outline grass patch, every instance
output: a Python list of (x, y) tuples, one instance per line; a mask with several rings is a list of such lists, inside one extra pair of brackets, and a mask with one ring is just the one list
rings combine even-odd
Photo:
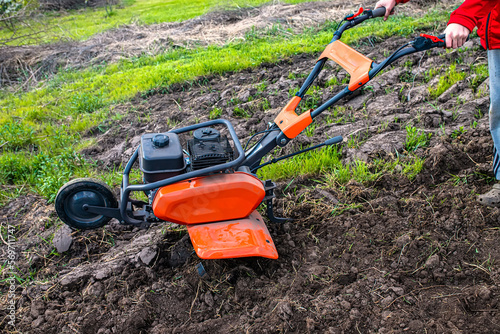
[(412, 126), (407, 126), (406, 129), (407, 136), (406, 134), (405, 147), (406, 151), (411, 153), (417, 150), (418, 148), (428, 146), (432, 134), (427, 134), (422, 130), (416, 128)]
[(249, 118), (251, 117), (251, 113), (248, 111), (244, 109), (239, 107), (235, 107), (233, 111), (233, 115), (236, 117), (243, 118)]
[[(63, 40), (86, 40), (95, 34), (127, 24), (143, 24), (148, 25), (157, 23), (182, 21), (196, 17), (215, 10), (229, 10), (248, 7), (255, 7), (268, 2), (268, 0), (195, 0), (191, 1), (179, 0), (164, 1), (160, 0), (124, 0), (121, 5), (114, 6), (110, 16), (104, 8), (88, 8), (75, 10), (45, 13), (39, 22), (35, 21), (31, 22), (34, 31), (50, 28), (43, 36), (36, 39), (29, 37), (12, 42), (11, 45), (20, 45), (57, 42)], [(0, 39), (10, 39), (14, 34), (5, 28), (0, 30)], [(20, 25), (16, 30), (16, 36), (28, 35), (31, 31)], [(284, 3), (292, 3), (309, 2), (315, 0), (285, 0)]]
[(473, 92), (482, 93), (477, 91), (478, 86), (485, 80), (485, 79), (489, 77), (489, 72), (488, 65), (486, 64), (481, 64), (476, 66), (472, 65), (471, 67), (472, 73), (476, 74), (476, 76), (472, 79), (470, 84), (472, 89), (475, 91)]
[(209, 115), (209, 119), (212, 120), (220, 118), (222, 114), (222, 109), (217, 107), (216, 107), (210, 111)]
[(411, 180), (422, 170), (423, 166), (424, 160), (418, 157), (411, 156), (387, 161), (388, 160), (377, 159), (370, 163), (362, 161), (356, 161), (348, 165), (343, 165), (341, 160), (342, 156), (341, 149), (336, 146), (330, 146), (317, 150), (308, 152), (274, 164), (268, 165), (259, 170), (258, 174), (261, 179), (284, 180), (294, 178), (301, 175), (309, 176), (324, 175), (324, 182), (327, 186), (334, 187), (343, 185), (352, 180), (366, 184), (375, 181), (384, 174), (391, 174), (405, 176)]
[(430, 97), (434, 99), (438, 98), (438, 97), (454, 84), (462, 80), (466, 77), (467, 73), (463, 72), (457, 72), (456, 68), (456, 64), (452, 64), (448, 69), (444, 75), (439, 78), (439, 81), (436, 87), (429, 87)]
[[(315, 30), (309, 30), (293, 36), (278, 31), (253, 38), (249, 41), (234, 43), (221, 47), (213, 46), (191, 50), (174, 50), (152, 57), (140, 57), (110, 65), (96, 67), (81, 71), (62, 71), (42, 86), (25, 93), (15, 93), (0, 91), (0, 137), (2, 149), (0, 163), (3, 167), (0, 184), (26, 186), (52, 199), (60, 185), (71, 177), (92, 175), (92, 162), (78, 158), (77, 152), (82, 141), (81, 134), (90, 130), (94, 131), (105, 130), (109, 120), (117, 117), (111, 106), (128, 100), (141, 93), (156, 89), (167, 89), (173, 83), (192, 82), (198, 77), (223, 73), (256, 67), (265, 62), (273, 62), (298, 53), (313, 53), (321, 51), (331, 38), (331, 30), (335, 23), (330, 22)], [(408, 35), (416, 30), (434, 26), (436, 22), (445, 20), (446, 14), (436, 12), (421, 18), (398, 16), (387, 22), (372, 20), (345, 33), (343, 41), (351, 44), (363, 37), (374, 36), (382, 38), (394, 35)], [(308, 166), (301, 166), (301, 171), (308, 170)], [(316, 103), (314, 95), (310, 103)], [(212, 117), (219, 116), (215, 111)], [(264, 82), (260, 90), (266, 87)]]

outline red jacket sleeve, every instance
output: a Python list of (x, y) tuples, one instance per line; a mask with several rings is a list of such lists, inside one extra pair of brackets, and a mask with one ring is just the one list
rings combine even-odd
[(480, 20), (484, 17), (498, 4), (498, 0), (465, 0), (456, 10), (452, 12), (448, 24), (455, 23), (459, 24), (463, 26), (472, 31)]
[(404, 3), (408, 2), (410, 0), (396, 0), (396, 2), (397, 4)]

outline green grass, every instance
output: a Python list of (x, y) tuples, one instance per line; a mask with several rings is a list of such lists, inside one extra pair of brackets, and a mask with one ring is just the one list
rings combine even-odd
[(438, 98), (438, 97), (454, 84), (460, 81), (464, 80), (467, 74), (466, 72), (457, 72), (456, 68), (456, 64), (452, 64), (448, 69), (444, 75), (439, 78), (439, 81), (436, 87), (429, 87), (430, 97), (434, 99)]
[(244, 109), (239, 107), (235, 107), (233, 111), (233, 115), (236, 117), (241, 118), (249, 118), (251, 117), (251, 113), (248, 111)]
[(212, 120), (220, 118), (222, 114), (222, 109), (217, 107), (216, 107), (210, 111), (209, 115), (209, 119)]
[[(370, 163), (362, 161), (356, 161), (348, 165), (343, 165), (341, 160), (342, 156), (341, 149), (336, 146), (332, 146), (308, 152), (274, 164), (268, 165), (259, 170), (258, 174), (261, 179), (285, 180), (301, 176), (312, 176), (323, 175), (323, 183), (330, 187), (334, 187), (343, 185), (352, 180), (366, 184), (375, 181), (384, 174), (403, 175), (411, 180), (422, 170), (424, 160), (418, 157), (410, 156), (404, 159), (384, 160), (375, 160)], [(398, 164), (401, 168), (395, 168)]]
[[(28, 92), (14, 93), (0, 90), (0, 144), (2, 151), (0, 158), (0, 185), (16, 185), (10, 190), (1, 189), (0, 194), (5, 197), (6, 192), (14, 192), (21, 187), (34, 190), (50, 199), (54, 198), (57, 188), (71, 177), (92, 175), (92, 163), (79, 158), (77, 152), (86, 143), (82, 141), (82, 134), (88, 131), (105, 131), (112, 120), (122, 117), (114, 112), (113, 105), (127, 101), (140, 94), (157, 90), (167, 91), (170, 84), (192, 82), (203, 76), (214, 75), (255, 67), (265, 62), (274, 62), (298, 53), (315, 53), (321, 51), (330, 39), (335, 22), (330, 22), (315, 30), (309, 30), (296, 35), (277, 32), (258, 34), (248, 41), (233, 43), (222, 47), (212, 46), (190, 50), (175, 50), (153, 57), (140, 57), (105, 66), (99, 66), (80, 71), (63, 71), (53, 78)], [(382, 38), (394, 35), (407, 35), (415, 32), (417, 28), (433, 27), (436, 21), (444, 21), (446, 13), (433, 13), (421, 18), (397, 16), (385, 23), (378, 18), (345, 33), (343, 41), (351, 44), (364, 37), (371, 36)], [(217, 112), (213, 112), (212, 117), (217, 117)], [(315, 103), (314, 95), (311, 104)]]
[[(49, 31), (38, 39), (30, 38), (16, 40), (11, 44), (31, 44), (41, 42), (55, 42), (63, 40), (85, 40), (95, 34), (126, 24), (153, 24), (157, 23), (181, 21), (193, 18), (214, 10), (226, 10), (259, 6), (270, 0), (194, 0), (190, 1), (182, 0), (124, 0), (120, 6), (113, 6), (112, 16), (107, 14), (104, 8), (89, 8), (85, 9), (46, 13), (39, 22), (31, 22), (35, 31), (52, 27)], [(13, 36), (10, 31), (3, 28), (0, 32), (0, 39), (6, 39)], [(25, 28), (19, 27), (15, 36), (25, 35), (31, 32)], [(313, 1), (315, 0), (284, 0), (285, 3), (296, 3)]]
[(406, 151), (411, 153), (415, 151), (421, 147), (426, 147), (429, 143), (432, 134), (427, 134), (422, 130), (416, 128), (412, 126), (407, 126), (406, 129), (407, 136), (406, 134), (405, 147)]

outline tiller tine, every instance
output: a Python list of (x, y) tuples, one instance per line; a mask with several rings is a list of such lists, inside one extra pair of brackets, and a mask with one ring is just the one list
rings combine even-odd
[(240, 219), (211, 223), (198, 224), (188, 225), (187, 228), (194, 248), (198, 256), (203, 259), (223, 259), (245, 257), (262, 257), (274, 259), (278, 259), (278, 253), (270, 234), (260, 214), (255, 210), (250, 216)]

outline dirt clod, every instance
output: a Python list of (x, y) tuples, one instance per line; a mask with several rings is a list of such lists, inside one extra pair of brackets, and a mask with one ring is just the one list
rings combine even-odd
[(73, 239), (71, 235), (72, 231), (67, 225), (64, 225), (54, 234), (53, 243), (59, 253), (61, 253), (65, 252), (69, 250), (73, 242)]
[(435, 254), (435, 255), (430, 256), (428, 260), (425, 263), (425, 267), (431, 269), (437, 268), (439, 266), (440, 262), (440, 260), (439, 255)]

